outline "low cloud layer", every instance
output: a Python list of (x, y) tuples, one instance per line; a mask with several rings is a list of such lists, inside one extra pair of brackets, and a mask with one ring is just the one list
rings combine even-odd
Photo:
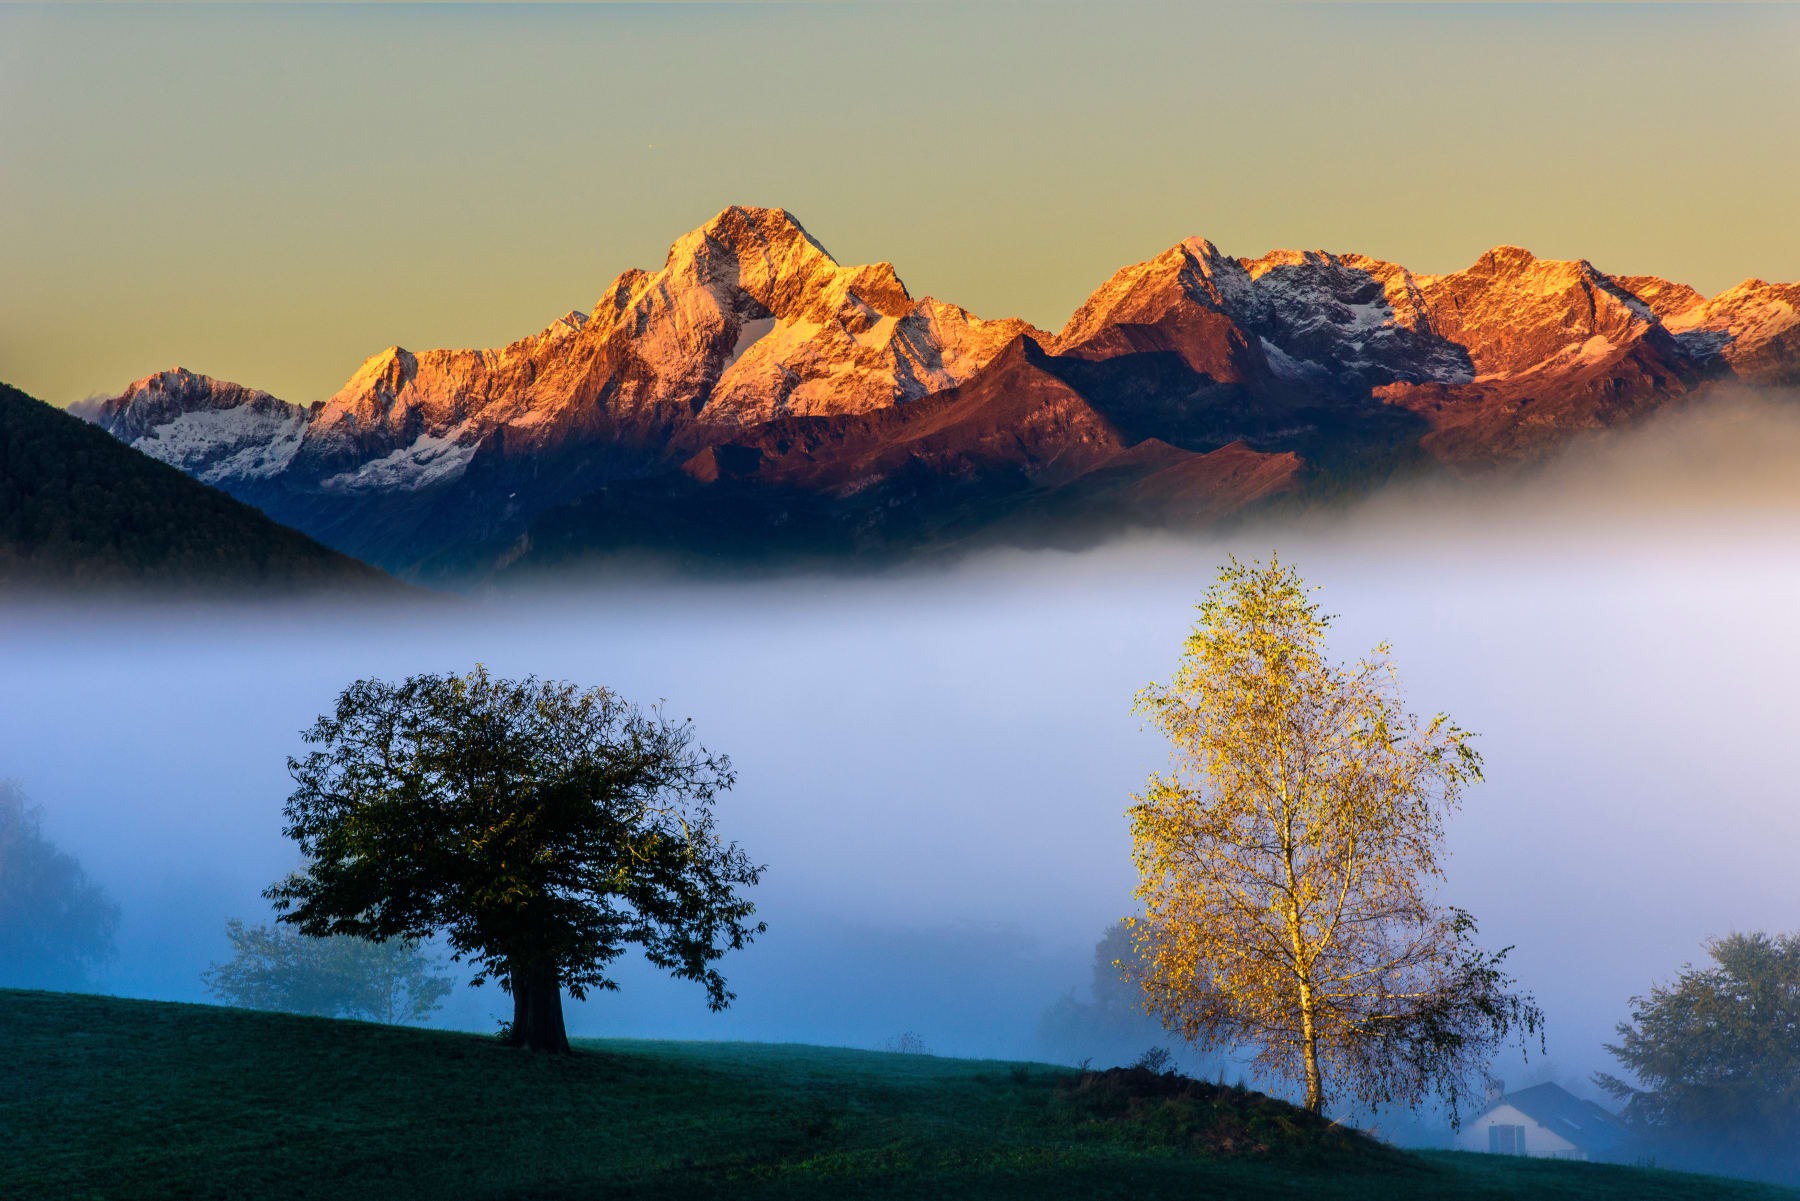
[[(944, 569), (863, 578), (598, 585), (403, 612), (329, 608), (13, 607), (0, 622), (0, 768), (45, 809), (44, 829), (121, 902), (120, 951), (102, 985), (132, 995), (200, 1000), (199, 971), (223, 953), (226, 918), (265, 919), (259, 889), (294, 865), (279, 819), (298, 731), (352, 678), (471, 667), (602, 683), (695, 720), (703, 739), (737, 760), (742, 784), (721, 802), (721, 826), (771, 867), (759, 897), (770, 934), (723, 965), (741, 999), (723, 1015), (708, 1014), (698, 988), (628, 967), (624, 988), (571, 1011), (573, 1034), (806, 1040), (870, 1046), (910, 1029), (945, 1053), (1034, 1055), (1037, 1015), (1067, 989), (1085, 996), (1094, 939), (1131, 906), (1126, 799), (1164, 752), (1130, 715), (1133, 692), (1172, 669), (1196, 600), (1224, 555), (1281, 555), (1320, 588), (1343, 657), (1390, 640), (1411, 703), (1479, 730), (1489, 776), (1454, 822), (1447, 899), (1472, 910), (1549, 1012), (1553, 1070), (1573, 1079), (1609, 1064), (1601, 1048), (1632, 997), (1698, 955), (1709, 934), (1800, 925), (1790, 860), (1800, 832), (1789, 767), (1800, 604), (1800, 409), (1790, 399), (1745, 397), (1707, 411), (1673, 412), (1631, 435), (1601, 437), (1526, 475), (1394, 490), (1342, 513), (1206, 540), (1144, 537), (1081, 553), (1001, 553)], [(501, 1010), (497, 993), (464, 994), (445, 1016), (480, 1027)]]

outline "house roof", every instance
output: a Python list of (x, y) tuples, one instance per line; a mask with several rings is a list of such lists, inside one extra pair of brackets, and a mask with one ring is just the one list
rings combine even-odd
[(1504, 1095), (1483, 1110), (1484, 1114), (1502, 1106), (1510, 1106), (1572, 1144), (1589, 1152), (1605, 1152), (1628, 1138), (1628, 1130), (1615, 1116), (1592, 1102), (1578, 1098), (1557, 1084), (1544, 1083)]

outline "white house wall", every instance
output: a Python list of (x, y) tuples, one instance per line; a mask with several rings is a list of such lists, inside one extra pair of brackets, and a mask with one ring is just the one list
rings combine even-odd
[(1585, 1152), (1513, 1107), (1501, 1104), (1463, 1127), (1457, 1138), (1458, 1149), (1487, 1153), (1489, 1146), (1488, 1128), (1495, 1125), (1523, 1126), (1525, 1155), (1533, 1157), (1568, 1158), (1586, 1159)]

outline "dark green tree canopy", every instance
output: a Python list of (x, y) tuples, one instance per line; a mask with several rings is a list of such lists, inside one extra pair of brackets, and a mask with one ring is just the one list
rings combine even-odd
[(5, 384), (0, 384), (0, 589), (149, 585), (185, 592), (196, 588), (271, 591), (325, 588), (401, 596), (406, 590), (384, 573), (330, 549), (243, 502), (121, 442), (102, 429)]
[(419, 675), (397, 684), (361, 679), (303, 737), (316, 749), (288, 764), (296, 786), (286, 805), (287, 832), (311, 862), (306, 870), (267, 890), (281, 917), (308, 934), (417, 939), (440, 934), (456, 957), (476, 965), (475, 983), (497, 977), (515, 998), (513, 1038), (536, 1049), (565, 1050), (559, 993), (617, 988), (608, 966), (633, 944), (656, 966), (701, 983), (714, 1010), (734, 999), (715, 961), (764, 930), (737, 889), (757, 883), (762, 868), (715, 832), (714, 802), (735, 780), (730, 761), (697, 745), (691, 724), (638, 708), (608, 690), (537, 679), (499, 680), (480, 667), (468, 675)]
[(1636, 1078), (1636, 1085), (1610, 1074), (1597, 1074), (1595, 1082), (1626, 1104), (1625, 1116), (1675, 1157), (1697, 1166), (1800, 1177), (1800, 934), (1774, 935), (1760, 932), (1732, 934), (1706, 944), (1712, 966), (1684, 968), (1672, 985), (1653, 987), (1648, 997), (1633, 998), (1631, 1020), (1616, 1027), (1620, 1041), (1606, 1048)]

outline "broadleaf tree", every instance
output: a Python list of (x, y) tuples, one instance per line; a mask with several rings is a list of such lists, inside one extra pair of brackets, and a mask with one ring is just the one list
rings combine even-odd
[(513, 997), (512, 1042), (535, 1050), (568, 1052), (561, 997), (617, 988), (609, 966), (635, 944), (652, 964), (700, 984), (715, 1011), (734, 999), (715, 962), (764, 931), (739, 889), (756, 884), (763, 868), (717, 834), (713, 805), (736, 780), (730, 761), (699, 746), (691, 724), (629, 703), (610, 690), (537, 679), (501, 680), (479, 667), (465, 675), (418, 674), (399, 683), (359, 679), (302, 736), (315, 750), (288, 762), (295, 787), (286, 805), (287, 832), (308, 859), (307, 868), (266, 890), (283, 920), (314, 936), (346, 934), (378, 940), (440, 937), (455, 959), (474, 965), (473, 984), (495, 978)]
[(89, 877), (77, 859), (57, 846), (44, 832), (42, 810), (30, 804), (22, 788), (15, 781), (0, 779), (0, 986), (75, 989), (93, 988), (99, 969), (116, 953), (115, 935), (120, 919), (120, 907)]
[(1508, 1037), (1541, 1036), (1542, 1012), (1503, 970), (1504, 951), (1492, 955), (1476, 946), (1474, 919), (1434, 900), (1443, 875), (1443, 821), (1482, 769), (1471, 735), (1442, 714), (1423, 722), (1406, 713), (1385, 644), (1351, 667), (1332, 663), (1325, 644), (1330, 622), (1292, 568), (1230, 560), (1205, 595), (1173, 678), (1140, 691), (1136, 711), (1172, 743), (1169, 770), (1153, 774), (1129, 807), (1143, 916), (1132, 921), (1145, 1004), (1171, 1030), (1204, 1048), (1240, 1048), (1261, 1073), (1304, 1085), (1306, 1107), (1320, 1113), (1333, 1093), (1366, 1104), (1417, 1104), (1433, 1094), (1446, 1103), (1453, 1122), (1478, 1070)]
[(249, 926), (233, 918), (225, 930), (234, 955), (228, 960), (210, 965), (201, 975), (208, 990), (228, 1005), (337, 1017), (352, 1017), (391, 1024), (423, 1022), (436, 1012), (453, 987), (420, 942), (401, 938), (379, 942), (344, 934), (315, 938), (278, 925)]
[[(1052, 1003), (1040, 1015), (1036, 1041), (1051, 1057), (1066, 1062), (1086, 1062), (1096, 1067), (1129, 1065), (1152, 1046), (1167, 1041), (1166, 1032), (1153, 1014), (1146, 1013), (1139, 978), (1142, 966), (1131, 927), (1121, 921), (1110, 922), (1092, 950), (1090, 1000), (1078, 1000), (1072, 991)], [(1227, 1056), (1189, 1056), (1182, 1057), (1181, 1066), (1190, 1075), (1209, 1077), (1237, 1071)]]
[(1710, 965), (1684, 967), (1672, 984), (1653, 986), (1648, 996), (1632, 998), (1630, 1021), (1617, 1025), (1619, 1041), (1606, 1047), (1636, 1081), (1598, 1073), (1595, 1082), (1624, 1104), (1624, 1117), (1669, 1158), (1698, 1168), (1769, 1175), (1784, 1180), (1800, 1180), (1800, 934), (1737, 933), (1707, 942)]

